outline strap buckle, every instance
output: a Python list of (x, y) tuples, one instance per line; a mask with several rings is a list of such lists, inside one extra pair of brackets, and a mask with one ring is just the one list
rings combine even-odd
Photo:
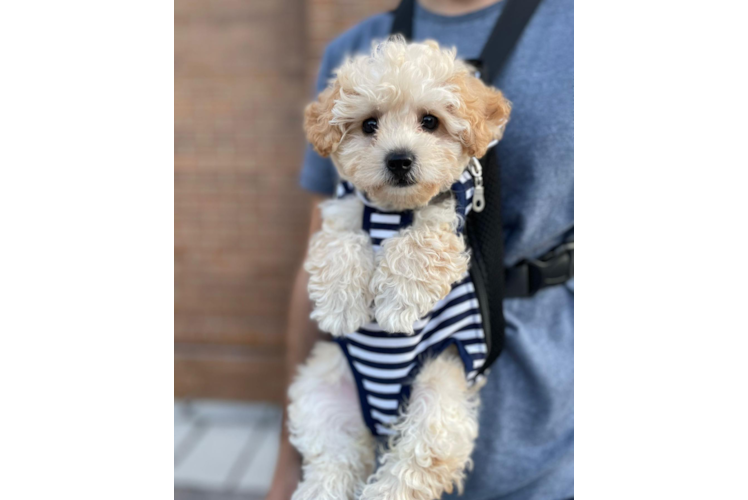
[(531, 297), (540, 290), (547, 287), (564, 283), (574, 276), (574, 241), (563, 243), (538, 259), (528, 259), (507, 270), (506, 274), (505, 297)]

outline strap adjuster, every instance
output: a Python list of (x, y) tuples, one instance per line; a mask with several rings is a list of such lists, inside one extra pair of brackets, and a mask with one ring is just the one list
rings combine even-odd
[(506, 270), (505, 291), (505, 297), (531, 297), (540, 290), (547, 287), (564, 283), (574, 276), (574, 241), (563, 243), (538, 259), (527, 259)]

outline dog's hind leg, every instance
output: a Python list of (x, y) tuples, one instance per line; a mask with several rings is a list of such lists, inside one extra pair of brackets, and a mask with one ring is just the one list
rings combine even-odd
[(298, 375), (289, 389), (290, 403), (288, 413), (290, 440), (303, 457), (303, 478), (291, 500), (341, 500), (352, 499), (372, 471), (375, 459), (373, 438), (363, 421), (354, 380), (342, 350), (336, 343), (321, 341), (315, 345), (307, 362), (299, 368)]
[(404, 414), (392, 427), (398, 434), (390, 440), (390, 448), (382, 458), (382, 464), (362, 493), (360, 500), (431, 500), (440, 498), (444, 492), (450, 493), (455, 486), (461, 492), (466, 468), (470, 465), (470, 458), (478, 432), (477, 410), (479, 402), (476, 387), (468, 387), (462, 362), (458, 354), (450, 349), (425, 364), (413, 384), (410, 401)]

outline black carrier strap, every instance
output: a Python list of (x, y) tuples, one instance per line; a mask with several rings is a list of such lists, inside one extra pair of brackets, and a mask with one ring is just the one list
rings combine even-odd
[[(466, 232), (472, 255), (471, 274), (479, 301), (488, 348), (487, 359), (480, 371), (484, 372), (498, 357), (503, 349), (504, 333), (503, 299), (506, 295), (501, 206), (500, 164), (494, 147), (481, 160), (485, 198), (485, 208), (479, 213), (472, 211), (467, 217)], [(499, 74), (541, 0), (503, 0), (506, 4), (486, 44), (476, 65), (480, 70), (482, 80), (489, 86)], [(415, 0), (402, 0), (395, 11), (391, 34), (402, 34), (408, 40), (412, 40)]]
[(481, 78), (486, 84), (491, 85), (495, 78), (499, 75), (521, 35), (541, 1), (542, 0), (504, 0), (506, 4), (502, 13), (492, 31), (480, 56), (482, 64)]
[(400, 34), (408, 41), (412, 40), (412, 29), (415, 6), (415, 0), (403, 0), (393, 12), (394, 16), (393, 24), (391, 30), (391, 35)]

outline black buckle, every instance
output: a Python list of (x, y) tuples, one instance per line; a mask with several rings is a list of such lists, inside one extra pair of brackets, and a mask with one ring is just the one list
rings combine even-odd
[(538, 259), (527, 259), (507, 270), (505, 284), (505, 297), (531, 297), (540, 290), (547, 287), (564, 283), (574, 276), (574, 241), (560, 245)]

